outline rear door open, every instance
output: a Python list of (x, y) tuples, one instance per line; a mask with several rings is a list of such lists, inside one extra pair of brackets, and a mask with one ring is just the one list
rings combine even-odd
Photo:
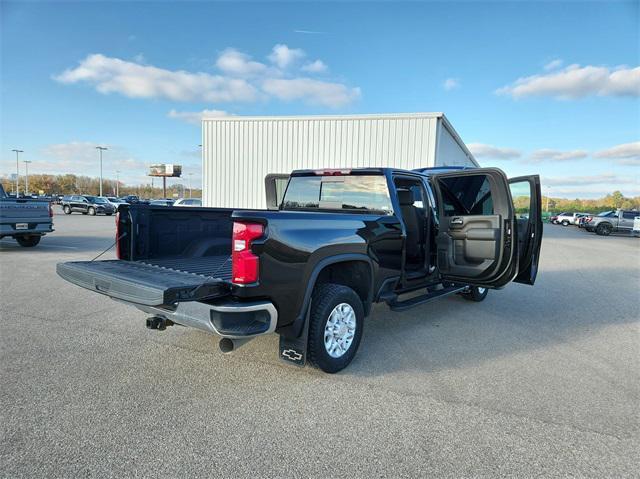
[(514, 210), (507, 177), (501, 170), (493, 168), (481, 168), (479, 169), (453, 171), (432, 176), (434, 189), (438, 197), (440, 222), (436, 240), (438, 266), (443, 278), (452, 282), (497, 288), (505, 285), (513, 280), (518, 271), (518, 263), (517, 232), (514, 226)]
[(541, 213), (542, 205), (540, 179), (538, 175), (509, 178), (509, 184), (514, 206), (516, 217), (515, 221), (517, 232), (518, 256), (518, 273), (514, 281), (523, 284), (533, 285), (537, 275), (543, 228)]

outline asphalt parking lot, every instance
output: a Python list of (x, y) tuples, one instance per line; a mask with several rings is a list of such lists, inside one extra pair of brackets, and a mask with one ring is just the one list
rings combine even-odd
[(577, 476), (610, 477), (638, 476), (640, 397), (640, 240), (626, 236), (601, 237), (568, 227), (546, 225), (539, 278), (535, 288), (515, 284), (490, 294), (485, 302), (476, 304), (453, 297), (398, 314), (378, 305), (368, 320), (359, 353), (350, 367), (334, 376), (309, 368), (300, 369), (278, 362), (276, 335), (256, 339), (229, 356), (220, 354), (215, 337), (177, 326), (162, 333), (145, 329), (143, 313), (62, 281), (55, 273), (56, 262), (90, 259), (113, 243), (113, 217), (54, 216), (56, 230), (33, 249), (20, 248), (12, 239), (0, 240), (0, 349), (0, 474), (4, 477), (122, 477), (139, 476), (262, 477), (497, 476)]

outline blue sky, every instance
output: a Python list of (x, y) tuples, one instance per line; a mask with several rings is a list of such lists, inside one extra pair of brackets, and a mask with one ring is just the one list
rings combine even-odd
[(200, 115), (251, 115), (330, 114), (443, 111), (483, 165), (499, 166), (512, 175), (540, 173), (552, 196), (597, 197), (618, 188), (628, 195), (640, 195), (640, 47), (638, 2), (538, 3), (505, 2), (417, 3), (203, 3), (199, 2), (131, 3), (1, 3), (2, 77), (1, 83), (0, 176), (16, 171), (12, 147), (26, 150), (22, 158), (32, 160), (30, 172), (97, 174), (96, 144), (109, 145), (105, 157), (105, 176), (115, 177), (116, 168), (125, 182), (144, 182), (145, 165), (159, 162), (180, 163), (199, 180)]

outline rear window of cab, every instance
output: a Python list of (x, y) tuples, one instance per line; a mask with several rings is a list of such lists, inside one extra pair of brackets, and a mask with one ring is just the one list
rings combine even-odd
[(347, 212), (361, 212), (383, 214), (392, 214), (392, 208), (386, 178), (381, 175), (350, 175), (341, 176), (330, 175), (326, 176), (295, 176), (290, 178), (283, 200), (282, 209), (291, 210), (339, 210)]

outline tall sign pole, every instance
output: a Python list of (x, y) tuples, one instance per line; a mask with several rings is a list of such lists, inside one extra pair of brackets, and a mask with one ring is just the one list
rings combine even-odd
[(16, 198), (18, 197), (19, 187), (19, 153), (23, 153), (25, 151), (17, 149), (13, 149), (12, 151), (16, 153)]
[(32, 162), (31, 160), (23, 160), (23, 163), (25, 163), (25, 195), (26, 197), (29, 193), (28, 174), (28, 164)]
[(108, 149), (107, 147), (97, 146), (95, 148), (99, 150), (100, 166), (100, 179), (99, 192), (99, 196), (103, 196), (103, 189), (102, 160), (102, 153), (103, 151)]

